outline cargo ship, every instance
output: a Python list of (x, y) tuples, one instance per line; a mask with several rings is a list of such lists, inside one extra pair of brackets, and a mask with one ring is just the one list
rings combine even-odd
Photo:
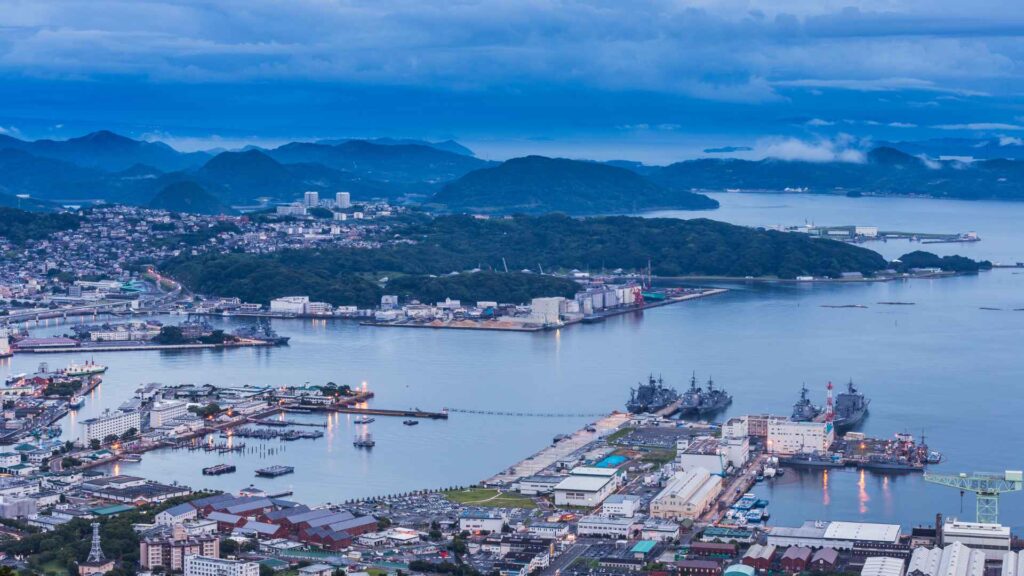
[(650, 413), (656, 412), (677, 401), (680, 397), (678, 392), (673, 388), (664, 386), (662, 377), (655, 379), (652, 373), (646, 384), (641, 384), (635, 389), (631, 388), (630, 398), (626, 405), (628, 411), (635, 414)]
[(835, 404), (834, 425), (837, 430), (847, 430), (860, 424), (867, 415), (870, 402), (865, 396), (856, 389), (851, 378), (848, 383), (846, 391), (837, 395)]
[(690, 389), (683, 394), (680, 410), (680, 416), (704, 416), (722, 411), (732, 403), (732, 396), (723, 390), (715, 387), (713, 381), (709, 378), (705, 389), (698, 385), (695, 375), (691, 377)]
[(811, 403), (808, 397), (809, 390), (804, 386), (802, 386), (799, 400), (794, 405), (791, 420), (795, 422), (809, 422), (814, 420), (822, 412), (822, 408)]
[(73, 363), (70, 364), (60, 372), (63, 376), (75, 377), (95, 375), (105, 373), (108, 367), (98, 364), (91, 360), (81, 365)]

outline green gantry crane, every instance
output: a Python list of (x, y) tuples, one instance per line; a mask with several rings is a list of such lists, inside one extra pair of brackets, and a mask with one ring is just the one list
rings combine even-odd
[(924, 476), (925, 481), (959, 489), (962, 495), (967, 491), (976, 493), (976, 521), (980, 523), (987, 523), (998, 524), (999, 497), (1002, 493), (1020, 491), (1024, 488), (1024, 471), (1005, 471), (1003, 474), (982, 472), (953, 474), (941, 474), (926, 472)]

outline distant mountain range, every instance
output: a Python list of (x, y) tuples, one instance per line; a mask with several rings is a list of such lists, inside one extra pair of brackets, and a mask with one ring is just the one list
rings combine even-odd
[[(180, 182), (194, 182), (223, 204), (248, 204), (259, 198), (290, 202), (309, 189), (324, 192), (349, 191), (356, 200), (410, 196), (428, 197), (443, 183), (492, 163), (475, 158), (470, 150), (455, 142), (425, 143), (384, 139), (377, 141), (347, 140), (336, 143), (292, 143), (272, 149), (249, 147), (242, 151), (182, 153), (163, 143), (133, 140), (104, 130), (64, 141), (44, 140), (29, 142), (0, 134), (0, 195), (28, 194), (43, 207), (48, 203), (101, 201), (147, 205), (168, 185)], [(0, 204), (8, 203), (0, 196)]]
[[(105, 130), (70, 139), (26, 141), (0, 134), (0, 205), (16, 205), (39, 210), (65, 203), (100, 201), (149, 206), (171, 184), (192, 182), (222, 206), (251, 204), (258, 200), (295, 201), (306, 189), (323, 192), (350, 191), (356, 201), (378, 198), (427, 203), (452, 210), (502, 213), (559, 211), (571, 214), (615, 213), (658, 208), (709, 209), (717, 204), (699, 192), (727, 190), (770, 191), (796, 190), (816, 193), (914, 195), (955, 198), (1024, 200), (1024, 144), (1015, 138), (975, 140), (949, 139), (896, 143), (872, 149), (862, 163), (709, 158), (685, 161), (661, 167), (625, 160), (596, 162), (529, 156), (500, 163), (476, 158), (471, 150), (454, 141), (434, 142), (394, 139), (294, 142), (268, 149), (252, 146), (236, 151), (182, 153), (163, 143), (134, 140)], [(18, 201), (17, 195), (31, 195)]]
[(667, 189), (632, 171), (608, 164), (533, 156), (509, 160), (497, 166), (474, 171), (446, 185), (430, 201), (453, 210), (463, 211), (537, 214), (556, 212), (571, 214), (586, 214), (628, 212), (661, 208), (692, 209), (715, 209), (719, 203), (703, 195), (680, 190)]
[(966, 199), (997, 199), (1024, 200), (1024, 161), (999, 159), (970, 162), (951, 160), (938, 161), (911, 155), (891, 147), (879, 147), (868, 152), (865, 163), (785, 161), (773, 159), (754, 161), (731, 159), (702, 159), (676, 163), (650, 173), (649, 177), (655, 182), (673, 190), (719, 190), (774, 191), (789, 190), (824, 193), (899, 195), (914, 195)]

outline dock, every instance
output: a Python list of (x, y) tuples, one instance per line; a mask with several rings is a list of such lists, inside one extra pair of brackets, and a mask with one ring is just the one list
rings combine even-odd
[(294, 467), (278, 465), (268, 467), (256, 470), (256, 476), (263, 477), (273, 478), (284, 475), (289, 474), (294, 472)]
[(616, 412), (609, 415), (593, 423), (587, 425), (550, 446), (548, 446), (507, 469), (492, 476), (481, 483), (486, 486), (508, 486), (518, 481), (522, 478), (538, 474), (543, 470), (583, 446), (601, 437), (612, 433), (628, 423), (633, 416), (629, 414)]
[(325, 406), (326, 410), (342, 413), (351, 414), (413, 418), (419, 418), (437, 420), (448, 420), (448, 411), (435, 412), (416, 409), (400, 410), (373, 408), (356, 408), (348, 406)]

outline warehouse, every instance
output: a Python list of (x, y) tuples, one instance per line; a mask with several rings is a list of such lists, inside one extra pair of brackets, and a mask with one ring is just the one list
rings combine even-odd
[(823, 522), (808, 521), (799, 527), (774, 527), (768, 536), (768, 543), (777, 547), (800, 546), (816, 548), (829, 547), (841, 550), (852, 550), (855, 544), (864, 543), (895, 546), (899, 543), (900, 533), (900, 525), (851, 522)]
[(634, 519), (626, 517), (613, 517), (597, 515), (590, 515), (580, 518), (577, 524), (577, 534), (582, 537), (603, 537), (623, 539), (629, 538), (633, 533), (637, 529), (638, 525)]
[(651, 516), (658, 518), (673, 519), (696, 518), (706, 511), (721, 491), (722, 482), (720, 477), (711, 475), (707, 469), (698, 467), (674, 474), (665, 487), (651, 502), (650, 506)]
[(555, 505), (560, 506), (580, 506), (590, 508), (596, 507), (615, 491), (617, 484), (613, 476), (593, 476), (572, 474), (560, 482), (554, 489)]
[(990, 559), (1001, 558), (1004, 553), (1010, 550), (1011, 540), (1010, 528), (997, 524), (969, 522), (960, 521), (954, 518), (947, 518), (942, 527), (942, 544), (948, 544), (958, 542), (968, 546), (972, 549), (981, 551)]

